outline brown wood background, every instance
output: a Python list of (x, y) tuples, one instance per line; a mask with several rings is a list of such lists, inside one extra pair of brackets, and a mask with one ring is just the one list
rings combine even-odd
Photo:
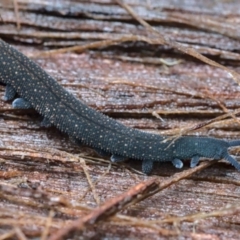
[[(240, 223), (240, 173), (226, 162), (222, 161), (213, 164), (206, 160), (197, 169), (189, 169), (189, 162), (185, 162), (184, 169), (180, 170), (174, 168), (170, 163), (162, 164), (156, 163), (152, 176), (145, 176), (139, 172), (142, 163), (131, 160), (123, 164), (110, 164), (109, 160), (101, 158), (90, 149), (76, 146), (64, 135), (54, 128), (45, 129), (40, 126), (41, 117), (34, 111), (17, 111), (12, 109), (11, 104), (0, 101), (0, 178), (0, 239), (46, 239), (50, 236), (57, 238), (62, 234), (59, 230), (68, 227), (69, 239), (239, 239)], [(179, 51), (171, 45), (157, 43), (160, 39), (130, 15), (119, 1), (107, 0), (77, 1), (69, 0), (44, 1), (36, 0), (18, 0), (12, 1), (0, 0), (0, 37), (34, 60), (70, 92), (90, 106), (114, 118), (128, 126), (161, 134), (184, 134), (213, 136), (225, 139), (240, 139), (240, 122), (238, 118), (240, 106), (240, 88), (237, 82), (228, 71), (212, 66)], [(137, 16), (146, 21), (168, 40), (176, 41), (186, 47), (191, 47), (213, 60), (240, 74), (240, 60), (240, 1), (208, 1), (186, 0), (188, 1), (123, 0)], [(150, 38), (153, 42), (136, 41), (142, 37)], [(231, 153), (238, 155), (239, 148), (235, 148)], [(0, 89), (1, 98), (4, 93), (3, 85)], [(77, 233), (72, 231), (71, 227), (80, 229)], [(109, 218), (110, 212), (115, 213)], [(110, 40), (119, 42), (114, 44)]]

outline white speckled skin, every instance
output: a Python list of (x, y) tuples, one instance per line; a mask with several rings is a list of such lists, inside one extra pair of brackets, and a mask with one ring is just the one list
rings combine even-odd
[(173, 142), (162, 142), (167, 136), (152, 134), (129, 128), (114, 120), (96, 111), (89, 107), (69, 93), (35, 63), (0, 39), (0, 78), (2, 82), (6, 84), (11, 96), (13, 89), (37, 111), (46, 119), (60, 130), (67, 133), (71, 137), (89, 146), (117, 156), (116, 159), (121, 157), (143, 160), (143, 172), (147, 174), (151, 172), (153, 162), (156, 161), (162, 162), (167, 161), (172, 161), (181, 165), (176, 159), (183, 160), (195, 157), (195, 163), (197, 163), (196, 157), (205, 157), (218, 160), (224, 158), (231, 162), (237, 169), (240, 169), (239, 163), (228, 154), (227, 149), (231, 146), (230, 142), (214, 138), (202, 137), (185, 136), (178, 139)]

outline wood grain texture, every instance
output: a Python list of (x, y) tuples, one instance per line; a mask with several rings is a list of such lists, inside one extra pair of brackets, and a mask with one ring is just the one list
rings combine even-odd
[[(229, 113), (238, 112), (240, 95), (239, 88), (226, 72), (206, 65), (185, 56), (165, 46), (154, 46), (139, 42), (122, 44), (106, 49), (86, 51), (82, 53), (64, 53), (45, 58), (39, 57), (34, 59), (73, 94), (91, 106), (117, 119), (126, 125), (156, 133), (175, 134), (190, 128), (196, 129), (189, 134), (202, 134), (215, 137), (234, 139), (240, 138), (238, 119)], [(2, 185), (15, 188), (11, 191), (1, 187), (1, 234), (16, 236), (17, 229), (12, 227), (17, 223), (22, 232), (30, 239), (41, 236), (44, 231), (53, 232), (62, 227), (67, 221), (86, 216), (94, 208), (108, 200), (124, 193), (131, 187), (149, 178), (135, 172), (131, 167), (140, 169), (140, 163), (129, 162), (124, 165), (113, 165), (109, 168), (109, 161), (99, 158), (88, 148), (78, 148), (54, 128), (44, 129), (40, 127), (40, 117), (34, 112), (13, 110), (11, 105), (0, 101), (1, 166), (0, 173)], [(101, 238), (143, 239), (147, 237), (153, 239), (167, 239), (178, 236), (187, 239), (201, 238), (210, 239), (239, 239), (239, 216), (238, 211), (240, 174), (225, 162), (220, 162), (185, 179), (174, 183), (151, 197), (122, 211), (120, 215), (92, 226), (88, 226), (83, 233), (84, 237)], [(99, 19), (82, 8), (74, 8), (75, 2), (58, 1), (59, 6), (72, 6), (72, 14), (81, 12), (87, 14), (63, 18), (60, 11), (56, 14), (52, 5), (47, 7), (40, 4), (27, 5), (18, 0), (20, 20), (31, 13), (34, 17), (29, 25), (23, 21), (20, 32), (17, 31), (13, 16), (9, 22), (4, 14), (12, 8), (0, 12), (5, 23), (0, 26), (0, 36), (29, 56), (45, 50), (49, 46), (65, 46), (109, 38), (120, 32), (128, 35), (130, 30), (140, 34), (145, 34), (143, 28), (130, 21), (126, 23), (124, 19), (131, 19), (118, 5), (112, 4), (119, 15), (106, 14), (108, 8), (101, 8), (111, 2), (106, 1), (100, 5), (99, 1), (95, 1), (99, 15), (106, 19)], [(156, 11), (165, 17), (165, 26), (161, 25), (162, 21), (153, 21), (160, 30), (173, 39), (190, 44), (209, 56), (239, 72), (239, 45), (237, 23), (239, 16), (237, 2), (218, 1), (209, 6), (209, 1), (200, 2), (164, 2), (159, 7), (150, 2), (151, 9), (141, 3), (141, 8), (147, 9), (149, 13)], [(175, 22), (168, 16), (172, 13), (179, 15), (183, 12), (194, 18), (201, 15), (201, 25), (196, 24), (199, 28)], [(178, 172), (169, 163), (158, 165), (152, 174), (163, 182)], [(64, 23), (73, 19), (80, 22), (80, 26), (86, 26), (87, 30), (73, 30), (69, 33)], [(218, 31), (207, 31), (200, 27), (211, 17), (217, 19)], [(53, 21), (61, 27), (61, 32), (47, 21), (39, 21), (41, 25), (35, 24), (38, 16), (58, 18)], [(181, 62), (172, 66), (156, 65), (155, 60), (161, 58), (171, 63), (181, 59)], [(131, 1), (131, 5), (137, 11), (140, 2)], [(146, 20), (153, 19), (153, 15), (144, 14)], [(235, 39), (228, 37), (231, 32), (235, 34)], [(224, 114), (230, 114), (228, 118), (219, 118)], [(28, 190), (28, 197), (20, 193)], [(156, 118), (152, 113), (158, 113), (160, 119)], [(56, 213), (52, 220), (51, 209)], [(1, 87), (1, 97), (4, 93), (4, 87)], [(39, 192), (47, 194), (36, 197)], [(238, 154), (238, 148), (231, 153)], [(88, 172), (92, 186), (87, 179)], [(204, 128), (198, 128), (204, 123)]]

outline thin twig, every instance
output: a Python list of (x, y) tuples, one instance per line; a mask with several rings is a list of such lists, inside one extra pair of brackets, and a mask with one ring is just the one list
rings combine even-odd
[(42, 233), (41, 240), (46, 240), (49, 233), (50, 225), (51, 227), (53, 217), (54, 215), (54, 211), (51, 210), (49, 214), (49, 218), (48, 216), (46, 223), (46, 226), (43, 232)]
[(23, 240), (27, 240), (26, 236), (24, 234), (20, 228), (19, 227), (15, 227), (15, 229), (14, 227), (15, 233), (18, 238), (18, 239)]
[(236, 72), (204, 56), (198, 52), (193, 48), (189, 47), (185, 47), (185, 46), (166, 37), (165, 37), (143, 19), (135, 13), (133, 9), (122, 1), (120, 0), (114, 0), (123, 8), (136, 20), (148, 30), (152, 33), (157, 36), (158, 40), (164, 44), (179, 50), (180, 51), (187, 54), (192, 56), (212, 66), (218, 67), (218, 68), (222, 69), (231, 74), (232, 78), (240, 85), (240, 75)]
[(15, 230), (11, 230), (11, 231), (5, 233), (1, 235), (0, 236), (0, 240), (11, 239), (12, 239), (15, 234)]
[(17, 0), (13, 0), (14, 7), (15, 17), (16, 15), (16, 20), (17, 30), (19, 31), (21, 27), (19, 16), (18, 12), (19, 13), (18, 3)]
[(117, 197), (116, 197), (105, 202), (102, 206), (95, 209), (87, 215), (86, 216), (76, 220), (64, 228), (61, 229), (55, 233), (54, 233), (50, 236), (49, 240), (57, 240), (62, 239), (62, 238), (67, 236), (68, 234), (78, 230), (82, 230), (87, 224), (93, 224), (101, 220), (106, 219), (122, 209), (128, 205), (128, 204), (142, 196), (145, 192), (149, 192), (158, 187), (157, 183), (156, 185), (157, 179), (153, 178), (149, 180), (141, 183), (131, 188), (126, 192)]
[(175, 174), (171, 177), (164, 181), (160, 182), (157, 178), (153, 178), (145, 182), (143, 182), (133, 187), (129, 190), (123, 194), (113, 199), (106, 201), (101, 207), (97, 208), (84, 217), (72, 222), (72, 223), (65, 228), (61, 229), (55, 233), (50, 236), (49, 240), (56, 240), (61, 239), (71, 233), (78, 230), (82, 230), (87, 224), (94, 224), (100, 220), (104, 220), (130, 205), (136, 204), (136, 203), (153, 195), (162, 190), (179, 181), (188, 177), (197, 172), (206, 168), (214, 163), (213, 161), (211, 162), (205, 162), (201, 164), (197, 167)]
[(89, 173), (87, 169), (86, 163), (84, 159), (82, 158), (80, 158), (80, 162), (83, 168), (83, 170), (88, 182), (93, 194), (93, 196), (97, 204), (100, 205), (100, 199), (96, 192), (95, 186), (92, 181)]

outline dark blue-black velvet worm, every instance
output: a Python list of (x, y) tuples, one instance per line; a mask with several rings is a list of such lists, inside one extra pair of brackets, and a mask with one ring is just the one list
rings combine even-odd
[(32, 107), (44, 117), (44, 126), (54, 125), (63, 132), (67, 133), (76, 142), (92, 147), (102, 154), (110, 154), (112, 162), (119, 162), (129, 158), (142, 161), (142, 171), (147, 174), (151, 172), (154, 161), (161, 162), (171, 161), (175, 167), (180, 168), (183, 166), (182, 160), (191, 159), (191, 167), (197, 166), (200, 157), (204, 157), (216, 160), (225, 159), (231, 163), (236, 169), (240, 170), (240, 165), (228, 152), (228, 148), (240, 145), (240, 140), (230, 141), (207, 137), (187, 136), (183, 136), (173, 141), (167, 140), (168, 136), (147, 133), (136, 129), (129, 128), (118, 122), (92, 109), (76, 98), (62, 87), (50, 76), (36, 64), (28, 58), (5, 42), (0, 39), (0, 81), (6, 84), (6, 92), (3, 100), (12, 100), (16, 93), (21, 97), (14, 100), (13, 107), (18, 108), (28, 108)]

